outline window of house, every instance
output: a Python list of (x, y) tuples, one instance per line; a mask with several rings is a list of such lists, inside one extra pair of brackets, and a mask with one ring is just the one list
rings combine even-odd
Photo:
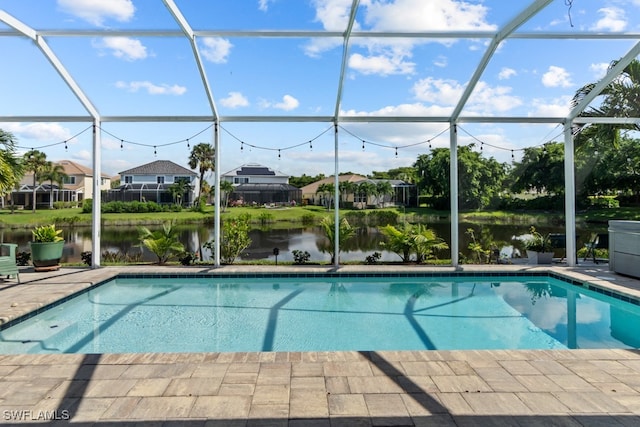
[(160, 184), (164, 184), (165, 180), (165, 177), (163, 176), (157, 176), (157, 183)]
[(234, 177), (234, 184), (240, 184), (249, 183), (249, 177)]
[(63, 179), (63, 183), (66, 184), (75, 185), (76, 183), (76, 177), (74, 176), (68, 176)]
[(133, 177), (131, 176), (124, 176), (124, 182), (125, 184), (129, 184), (133, 183)]
[(191, 181), (190, 177), (186, 176), (175, 176), (174, 178), (174, 182), (184, 181), (185, 182), (190, 183)]

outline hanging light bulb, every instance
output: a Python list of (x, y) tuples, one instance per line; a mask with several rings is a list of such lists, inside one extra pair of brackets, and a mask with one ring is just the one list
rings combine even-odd
[(431, 140), (428, 140), (429, 145), (429, 149), (433, 149), (432, 148)]
[(187, 148), (190, 149), (190, 145), (188, 137), (186, 140), (187, 144)]
[(242, 153), (243, 151), (243, 146), (244, 144), (241, 140), (241, 146), (240, 149)]
[(64, 141), (65, 149), (66, 152), (68, 150), (67, 141)]
[(362, 140), (362, 149), (364, 152), (365, 148), (365, 140)]
[(157, 150), (155, 145), (154, 147), (154, 157), (158, 156), (157, 155)]
[(280, 151), (282, 150), (278, 149), (278, 159), (280, 160), (281, 159), (281, 155)]
[(313, 149), (312, 144), (312, 140), (309, 140), (309, 147), (311, 151)]
[(395, 156), (397, 159), (398, 155), (398, 149), (399, 148), (395, 147)]
[(512, 148), (511, 152), (511, 156), (512, 162), (515, 160), (514, 151)]
[(484, 144), (485, 143), (481, 142), (481, 148), (480, 149), (482, 153), (483, 149)]
[(120, 147), (122, 151), (123, 148), (123, 141), (121, 138), (121, 142)]

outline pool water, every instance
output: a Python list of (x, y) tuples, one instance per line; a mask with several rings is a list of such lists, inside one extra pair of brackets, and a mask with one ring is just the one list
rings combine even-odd
[(549, 277), (522, 277), (395, 277), (303, 278), (117, 278), (0, 332), (0, 353), (75, 353), (287, 351), (509, 349), (639, 348), (640, 307)]

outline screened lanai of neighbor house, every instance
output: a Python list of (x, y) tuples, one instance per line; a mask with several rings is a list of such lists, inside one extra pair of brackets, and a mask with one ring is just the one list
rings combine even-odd
[[(101, 205), (100, 178), (157, 160), (168, 160), (186, 167), (191, 148), (198, 143), (209, 143), (215, 150), (214, 183), (220, 183), (220, 174), (241, 164), (260, 163), (293, 176), (323, 174), (334, 177), (337, 201), (339, 173), (362, 174), (412, 165), (418, 156), (436, 148), (450, 148), (451, 264), (459, 264), (458, 146), (467, 146), (499, 161), (518, 161), (525, 149), (557, 140), (564, 144), (566, 253), (575, 253), (576, 181), (574, 159), (576, 131), (605, 123), (636, 129), (640, 118), (591, 114), (601, 103), (600, 93), (640, 54), (640, 3), (632, 0), (531, 0), (515, 2), (500, 0), (341, 0), (111, 0), (105, 3), (86, 0), (3, 0), (0, 11), (0, 47), (5, 59), (0, 75), (0, 128), (14, 134), (18, 151), (41, 150), (50, 160), (69, 159), (92, 166), (94, 206)], [(220, 265), (220, 185), (215, 185), (214, 208), (215, 264)], [(100, 209), (93, 209), (93, 267), (100, 266)], [(577, 90), (588, 85), (589, 90), (576, 99)], [(334, 209), (337, 236), (340, 211)]]

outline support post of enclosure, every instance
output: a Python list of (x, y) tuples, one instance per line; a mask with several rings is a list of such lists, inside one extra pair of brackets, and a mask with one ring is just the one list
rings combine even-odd
[(565, 182), (565, 212), (566, 258), (568, 266), (576, 266), (577, 261), (576, 234), (576, 226), (575, 191), (574, 141), (572, 133), (572, 121), (568, 120), (564, 126), (564, 160)]
[(450, 199), (451, 235), (451, 240), (450, 244), (451, 252), (451, 261), (453, 266), (456, 267), (459, 265), (459, 242), (458, 223), (459, 219), (458, 214), (458, 167), (457, 144), (457, 125), (453, 122), (450, 128)]
[(93, 152), (93, 188), (92, 203), (92, 248), (91, 267), (94, 268), (100, 267), (101, 247), (101, 158), (100, 120), (95, 117), (93, 127), (93, 144), (92, 148)]
[(338, 126), (337, 121), (334, 124), (334, 159), (335, 163), (334, 180), (334, 227), (334, 266), (339, 268), (339, 253), (340, 249), (339, 242), (339, 225), (340, 227), (339, 218), (339, 167), (338, 144)]
[(214, 124), (214, 180), (215, 184), (214, 193), (214, 267), (220, 267), (220, 244), (221, 234), (220, 230), (221, 225), (220, 212), (220, 173), (219, 166), (220, 168), (219, 125), (218, 119)]

